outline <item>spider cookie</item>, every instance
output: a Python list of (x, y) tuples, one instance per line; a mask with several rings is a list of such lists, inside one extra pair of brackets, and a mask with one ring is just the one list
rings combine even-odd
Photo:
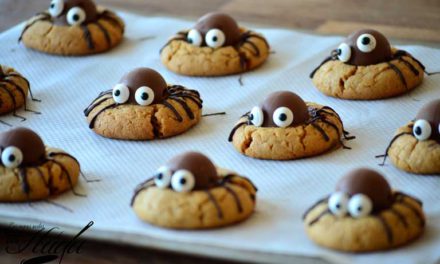
[(315, 86), (322, 92), (327, 95), (344, 99), (350, 99), (369, 100), (386, 98), (396, 96), (407, 92), (415, 88), (423, 81), (425, 68), (421, 62), (416, 59), (410, 54), (403, 50), (398, 50), (392, 47), (384, 35), (377, 31), (369, 29), (363, 29), (353, 33), (336, 49), (332, 51), (330, 56), (325, 59), (310, 75)]
[(400, 169), (411, 173), (422, 174), (440, 174), (440, 98), (428, 103), (421, 108), (417, 114), (415, 119), (397, 130), (396, 134), (391, 141), (384, 154), (376, 157), (384, 157), (384, 162), (380, 165), (384, 165), (386, 157), (389, 156), (393, 164)]
[[(27, 97), (29, 93), (32, 100), (35, 101), (39, 101), (33, 97), (30, 87), (29, 81), (14, 69), (4, 65), (0, 65), (0, 115), (13, 112), (13, 116), (20, 118), (23, 121), (27, 119), (16, 114), (16, 110), (24, 106), (24, 110), (28, 112), (32, 112), (37, 114), (41, 114), (40, 113), (29, 109), (27, 106)], [(10, 126), (12, 125), (0, 120), (0, 123)]]
[(76, 56), (93, 54), (104, 52), (111, 49), (120, 43), (123, 37), (125, 27), (123, 21), (115, 14), (108, 10), (100, 10), (92, 0), (52, 0), (48, 11), (39, 13), (28, 21), (19, 39), (26, 47), (51, 54)]
[(314, 103), (307, 103), (300, 97), (294, 93), (287, 91), (280, 91), (269, 94), (259, 106), (255, 106), (251, 111), (243, 115), (239, 121), (230, 133), (229, 140), (240, 153), (254, 158), (278, 160), (291, 160), (320, 154), (340, 146), (347, 148), (342, 142), (341, 135), (346, 139), (352, 139), (355, 137), (348, 137), (348, 133), (344, 130), (342, 121), (339, 116), (332, 108)]
[(169, 40), (167, 44), (160, 51), (161, 59), (164, 65), (170, 70), (179, 74), (193, 76), (217, 76), (234, 74), (249, 71), (263, 64), (269, 55), (270, 48), (265, 38), (261, 35), (245, 28), (241, 28), (233, 18), (226, 14), (220, 13), (209, 13), (199, 19), (195, 26), (191, 29), (179, 32)]
[(348, 174), (339, 181), (334, 193), (320, 200), (307, 210), (304, 216), (304, 221), (306, 232), (312, 241), (322, 246), (341, 251), (361, 252), (385, 250), (401, 246), (409, 243), (422, 235), (425, 225), (425, 218), (422, 208), (422, 202), (401, 192), (391, 190), (390, 186), (383, 176), (375, 171), (368, 169), (356, 169)]
[(159, 168), (155, 176), (140, 184), (137, 188), (131, 202), (133, 209), (139, 218), (151, 224), (167, 228), (182, 229), (203, 229), (219, 227), (233, 224), (247, 219), (254, 211), (257, 190), (250, 180), (234, 173), (228, 172), (218, 168), (205, 156), (196, 152), (187, 152), (173, 158), (164, 166)]
[(149, 68), (137, 68), (123, 76), (119, 83), (115, 85), (113, 89), (100, 93), (98, 97), (84, 111), (90, 128), (102, 136), (116, 139), (139, 140), (147, 140), (157, 138), (165, 138), (180, 134), (186, 131), (198, 123), (201, 118), (202, 101), (198, 92), (194, 90), (187, 89), (179, 85), (168, 85), (159, 73)]
[(40, 136), (31, 130), (26, 128), (15, 128), (6, 132), (0, 133), (0, 149), (1, 153), (0, 166), (0, 202), (21, 202), (35, 200), (39, 200), (71, 190), (76, 194), (73, 188), (76, 184), (80, 173), (80, 166), (77, 160), (72, 156), (61, 150), (45, 146)]

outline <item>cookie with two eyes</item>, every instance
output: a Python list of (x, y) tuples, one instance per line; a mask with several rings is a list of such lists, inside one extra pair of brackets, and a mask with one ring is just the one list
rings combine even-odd
[(179, 85), (173, 85), (167, 84), (163, 77), (155, 70), (148, 68), (137, 68), (125, 74), (119, 82), (113, 89), (100, 93), (98, 97), (85, 109), (84, 113), (91, 129), (98, 134), (102, 136), (115, 139), (138, 140), (148, 140), (156, 138), (165, 138), (181, 134), (197, 124), (201, 120), (202, 106), (203, 102), (198, 92)]
[(248, 71), (256, 68), (263, 64), (269, 56), (270, 47), (265, 38), (260, 34), (244, 28), (239, 27), (237, 23), (231, 16), (221, 13), (208, 13), (199, 19), (196, 24), (192, 29), (180, 31), (167, 42), (160, 52), (162, 63), (170, 70), (179, 74), (193, 76), (218, 76), (234, 74)]
[(230, 133), (229, 140), (240, 153), (254, 158), (278, 160), (290, 160), (317, 155), (341, 146), (348, 148), (343, 144), (341, 136), (347, 139), (352, 139), (344, 129), (342, 121), (339, 115), (332, 108), (314, 103), (306, 102), (298, 95), (289, 91), (280, 91), (269, 94), (259, 106), (255, 106), (251, 111), (243, 115)]
[(410, 91), (423, 82), (425, 68), (423, 64), (406, 51), (393, 48), (390, 44), (385, 36), (376, 30), (368, 29), (363, 29), (353, 33), (336, 49), (332, 51), (330, 56), (325, 59), (310, 75), (315, 86), (323, 93), (330, 96), (345, 99), (366, 100), (381, 99), (400, 95)]
[(118, 45), (123, 38), (125, 25), (121, 18), (111, 11), (100, 8), (91, 0), (52, 0), (49, 7), (48, 11), (39, 13), (29, 20), (25, 26), (19, 39), (26, 47), (43, 52), (53, 54), (74, 56), (94, 54), (107, 51)]
[(15, 128), (6, 132), (0, 133), (0, 149), (1, 153), (0, 166), (0, 202), (21, 202), (44, 199), (50, 196), (55, 195), (71, 190), (75, 193), (74, 187), (77, 183), (80, 172), (80, 164), (74, 157), (59, 149), (45, 146), (40, 136), (30, 129), (24, 128)]
[(384, 165), (386, 157), (390, 157), (393, 164), (400, 169), (411, 173), (422, 174), (435, 174), (440, 175), (440, 98), (427, 103), (419, 110), (414, 120), (403, 126), (398, 129), (394, 137), (387, 148), (384, 155), (380, 155), (376, 157), (384, 157)]
[(422, 235), (425, 227), (425, 218), (421, 201), (413, 197), (398, 191), (393, 191), (384, 177), (376, 171), (364, 168), (360, 168), (350, 172), (337, 183), (335, 192), (314, 204), (304, 215), (304, 224), (307, 235), (318, 245), (336, 250), (354, 252), (362, 252), (386, 250), (408, 244)]
[(249, 179), (232, 172), (217, 168), (208, 157), (200, 153), (194, 152), (187, 152), (174, 157), (163, 166), (159, 168), (155, 176), (143, 182), (136, 189), (131, 204), (134, 211), (139, 218), (151, 224), (167, 228), (180, 229), (206, 229), (230, 225), (244, 220), (251, 216), (255, 207), (257, 189)]

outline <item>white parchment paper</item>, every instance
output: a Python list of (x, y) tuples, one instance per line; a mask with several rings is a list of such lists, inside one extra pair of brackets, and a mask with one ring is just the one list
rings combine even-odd
[[(150, 18), (121, 13), (127, 25), (126, 37), (122, 45), (105, 54), (79, 58), (53, 56), (29, 50), (17, 43), (22, 25), (0, 34), (0, 63), (14, 67), (30, 80), (35, 97), (42, 99), (42, 103), (29, 103), (30, 108), (43, 112), (41, 116), (19, 111), (29, 119), (23, 123), (9, 115), (0, 117), (4, 121), (34, 129), (44, 138), (46, 144), (64, 149), (78, 158), (87, 177), (103, 179), (100, 183), (87, 183), (82, 179), (77, 190), (88, 194), (87, 198), (77, 197), (69, 193), (56, 197), (55, 201), (72, 209), (72, 213), (46, 203), (36, 203), (31, 207), (26, 204), (0, 204), (0, 221), (7, 224), (12, 217), (63, 226), (82, 228), (91, 220), (95, 221), (93, 231), (114, 232), (127, 241), (134, 240), (136, 236), (230, 249), (257, 252), (320, 257), (335, 262), (381, 263), (385, 262), (406, 263), (433, 263), (440, 259), (440, 178), (432, 176), (416, 176), (401, 172), (388, 163), (385, 167), (379, 167), (375, 155), (382, 154), (397, 128), (412, 119), (418, 110), (427, 100), (440, 97), (440, 75), (427, 77), (422, 85), (410, 94), (387, 100), (366, 102), (338, 100), (324, 95), (314, 88), (308, 75), (342, 38), (315, 36), (287, 30), (261, 29), (275, 51), (264, 66), (257, 70), (243, 75), (244, 87), (239, 86), (238, 76), (214, 78), (193, 78), (176, 75), (166, 70), (159, 60), (159, 49), (173, 33), (188, 27), (194, 23), (168, 18)], [(426, 233), (420, 240), (406, 247), (392, 251), (360, 255), (344, 254), (324, 249), (315, 245), (306, 237), (301, 217), (303, 212), (318, 199), (332, 191), (339, 178), (348, 171), (359, 166), (369, 166), (384, 173), (394, 187), (422, 199), (428, 220)], [(174, 155), (189, 150), (200, 151), (208, 155), (219, 166), (231, 169), (251, 178), (259, 188), (256, 212), (250, 219), (236, 226), (208, 231), (178, 231), (166, 230), (146, 224), (137, 219), (129, 206), (133, 190), (138, 183), (150, 176), (157, 168)], [(152, 67), (162, 73), (168, 82), (199, 90), (204, 101), (204, 113), (227, 111), (227, 116), (206, 117), (196, 127), (184, 134), (170, 139), (145, 142), (133, 142), (105, 139), (89, 130), (82, 111), (100, 91), (110, 89), (125, 72), (140, 66)], [(342, 116), (346, 129), (358, 138), (347, 143), (353, 150), (340, 149), (321, 156), (295, 161), (265, 161), (248, 158), (236, 152), (227, 139), (229, 132), (239, 117), (271, 92), (283, 89), (292, 90), (307, 100), (331, 106)], [(399, 47), (406, 50), (424, 63), (429, 71), (440, 70), (440, 50), (417, 46)], [(2, 132), (8, 127), (0, 126)]]

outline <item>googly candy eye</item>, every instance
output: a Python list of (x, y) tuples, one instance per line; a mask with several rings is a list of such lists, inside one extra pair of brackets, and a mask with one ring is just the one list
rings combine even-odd
[(205, 37), (205, 41), (208, 46), (213, 48), (217, 48), (223, 46), (225, 42), (226, 38), (224, 33), (221, 30), (217, 29), (212, 29), (208, 31)]
[(72, 7), (68, 12), (66, 18), (67, 16), (67, 21), (69, 25), (73, 26), (77, 26), (83, 23), (86, 19), (86, 14), (84, 10), (82, 8), (78, 7)]
[(1, 158), (2, 164), (6, 167), (11, 169), (16, 168), (21, 165), (23, 159), (23, 155), (21, 150), (16, 147), (12, 146), (5, 148), (1, 154)]
[(195, 180), (194, 175), (190, 172), (186, 170), (179, 170), (174, 173), (172, 177), (171, 184), (172, 188), (177, 192), (188, 192), (192, 191), (195, 185)]
[(413, 129), (413, 134), (415, 138), (421, 141), (423, 141), (429, 139), (432, 133), (432, 129), (430, 123), (427, 121), (422, 119), (418, 119), (414, 124)]
[(340, 217), (342, 217), (346, 215), (348, 210), (348, 201), (349, 201), (348, 197), (345, 193), (339, 192), (338, 192), (331, 195), (328, 201), (328, 205), (329, 209), (333, 215)]
[(114, 101), (119, 104), (122, 104), (127, 102), (129, 98), (130, 93), (129, 89), (126, 85), (122, 84), (118, 84), (113, 88), (113, 92), (112, 93)]
[(372, 212), (373, 206), (371, 199), (367, 196), (363, 194), (357, 194), (353, 196), (349, 199), (348, 206), (348, 210), (351, 216), (355, 218), (360, 218), (368, 216)]
[(340, 61), (345, 62), (349, 61), (351, 57), (351, 49), (349, 45), (345, 43), (341, 43), (338, 47), (337, 52), (338, 50), (338, 54), (337, 56)]
[(374, 36), (370, 34), (363, 34), (359, 36), (356, 42), (357, 46), (359, 50), (365, 53), (368, 53), (374, 50), (376, 46), (376, 40)]
[(136, 90), (135, 97), (136, 102), (140, 105), (145, 106), (151, 105), (154, 100), (155, 95), (153, 90), (149, 87), (145, 86), (142, 86)]
[(254, 126), (261, 127), (264, 121), (264, 117), (262, 109), (260, 107), (254, 106), (256, 107), (253, 107), (249, 115), (249, 119)]
[(187, 38), (188, 43), (189, 43), (195, 46), (201, 46), (203, 41), (203, 38), (199, 31), (195, 29), (191, 29), (188, 33)]
[(171, 172), (167, 167), (163, 166), (158, 169), (157, 173), (154, 178), (155, 185), (160, 188), (164, 189), (169, 187), (171, 183), (171, 180), (172, 176)]
[(52, 0), (48, 10), (51, 16), (54, 17), (58, 17), (62, 12), (64, 8), (64, 1), (62, 0)]
[(273, 114), (273, 122), (279, 127), (283, 127), (281, 128), (287, 127), (291, 125), (294, 119), (294, 115), (292, 111), (289, 108), (285, 107), (280, 107), (276, 109)]

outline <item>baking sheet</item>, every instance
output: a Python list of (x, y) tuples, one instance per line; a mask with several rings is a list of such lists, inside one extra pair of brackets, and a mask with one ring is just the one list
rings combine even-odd
[[(202, 254), (216, 255), (211, 252), (234, 252), (238, 257), (241, 252), (272, 255), (278, 254), (286, 259), (302, 256), (319, 257), (331, 262), (353, 263), (392, 262), (401, 263), (433, 263), (440, 260), (440, 178), (433, 176), (420, 177), (401, 172), (390, 165), (379, 167), (375, 155), (382, 154), (397, 128), (413, 118), (418, 109), (428, 100), (440, 97), (440, 75), (427, 77), (422, 85), (410, 94), (387, 100), (365, 102), (347, 101), (326, 97), (314, 88), (308, 76), (311, 71), (342, 38), (315, 36), (288, 30), (272, 29), (257, 29), (266, 36), (275, 52), (261, 69), (243, 75), (244, 87), (239, 85), (238, 76), (214, 78), (192, 78), (176, 75), (166, 70), (160, 63), (159, 49), (173, 33), (191, 26), (193, 22), (161, 17), (144, 17), (120, 12), (127, 25), (125, 42), (109, 53), (79, 58), (53, 56), (29, 50), (17, 44), (22, 25), (0, 34), (0, 63), (14, 67), (30, 80), (35, 97), (42, 99), (42, 103), (28, 102), (31, 108), (42, 112), (42, 116), (20, 111), (29, 120), (22, 122), (10, 116), (2, 116), (1, 120), (36, 130), (44, 139), (46, 144), (64, 149), (78, 158), (86, 177), (103, 179), (98, 183), (80, 182), (77, 191), (87, 193), (87, 198), (77, 197), (70, 193), (59, 196), (54, 201), (71, 208), (72, 213), (46, 203), (35, 203), (32, 207), (26, 204), (0, 204), (0, 222), (7, 224), (17, 219), (21, 222), (39, 222), (79, 230), (92, 219), (95, 223), (88, 235), (102, 239), (117, 238), (128, 243)], [(359, 166), (368, 166), (378, 170), (387, 176), (393, 187), (419, 197), (424, 203), (428, 219), (426, 232), (422, 239), (406, 247), (392, 251), (359, 255), (339, 253), (318, 247), (306, 237), (301, 218), (304, 211), (319, 198), (331, 192), (339, 178), (348, 171)], [(217, 165), (234, 170), (251, 178), (259, 188), (256, 212), (250, 219), (236, 226), (206, 231), (173, 231), (155, 227), (139, 221), (128, 205), (136, 185), (153, 174), (156, 169), (174, 155), (189, 150), (200, 151), (208, 155)], [(184, 134), (170, 139), (145, 142), (133, 142), (105, 139), (89, 130), (82, 111), (99, 92), (111, 88), (125, 72), (140, 66), (151, 67), (161, 72), (167, 81), (199, 90), (204, 101), (204, 113), (227, 112), (225, 116), (205, 117), (196, 127)], [(229, 132), (239, 117), (271, 92), (282, 89), (291, 90), (301, 95), (304, 99), (333, 107), (341, 116), (347, 130), (356, 136), (357, 140), (346, 142), (353, 150), (340, 149), (318, 157), (287, 162), (255, 160), (238, 154), (227, 140)], [(440, 70), (440, 50), (417, 46), (401, 46), (424, 63), (429, 71)], [(5, 131), (8, 127), (1, 126), (0, 130)]]

